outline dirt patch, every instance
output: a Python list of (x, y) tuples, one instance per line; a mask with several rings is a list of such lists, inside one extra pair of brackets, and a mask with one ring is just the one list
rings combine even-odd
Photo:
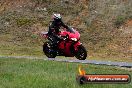
[(126, 34), (128, 34), (132, 33), (132, 20), (127, 20), (124, 25), (121, 26), (120, 29), (121, 30)]

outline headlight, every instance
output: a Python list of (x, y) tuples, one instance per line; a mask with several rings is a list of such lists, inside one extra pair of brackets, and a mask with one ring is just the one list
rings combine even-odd
[(77, 41), (77, 38), (71, 38), (71, 40), (76, 41)]

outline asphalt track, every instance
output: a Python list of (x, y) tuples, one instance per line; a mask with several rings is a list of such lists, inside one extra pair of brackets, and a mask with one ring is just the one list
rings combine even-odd
[(131, 68), (132, 68), (132, 63), (124, 62), (120, 62), (106, 61), (92, 60), (85, 60), (71, 59), (64, 59), (54, 58), (50, 58), (46, 59), (45, 57), (39, 57), (25, 56), (0, 56), (0, 58), (15, 58), (19, 59), (23, 58), (28, 59), (37, 59), (50, 60), (54, 61), (63, 62), (76, 63), (90, 64), (103, 65), (116, 66), (124, 67)]

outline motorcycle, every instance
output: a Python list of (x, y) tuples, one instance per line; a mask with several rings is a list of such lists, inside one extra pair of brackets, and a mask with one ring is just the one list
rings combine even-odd
[(45, 38), (49, 40), (50, 41), (45, 42), (43, 45), (43, 51), (45, 55), (49, 58), (55, 58), (57, 56), (73, 57), (75, 56), (77, 59), (81, 60), (85, 60), (87, 56), (87, 52), (85, 48), (79, 40), (80, 40), (80, 33), (74, 29), (73, 28), (69, 28), (69, 29), (64, 30), (59, 33), (58, 36), (60, 36), (60, 37), (64, 39), (62, 40), (61, 40), (56, 44), (58, 45), (53, 45), (52, 39), (51, 41), (49, 37), (48, 39), (49, 36), (46, 34), (49, 32), (42, 32), (41, 35)]

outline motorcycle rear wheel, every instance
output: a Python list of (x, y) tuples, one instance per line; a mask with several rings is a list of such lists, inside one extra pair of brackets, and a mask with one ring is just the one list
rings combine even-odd
[(53, 48), (52, 46), (51, 48), (51, 43), (49, 42), (45, 42), (43, 46), (43, 51), (45, 55), (49, 58), (55, 58), (57, 54), (56, 53), (54, 49)]
[(85, 60), (87, 56), (87, 52), (84, 46), (80, 45), (78, 48), (78, 51), (76, 52), (75, 57), (80, 60)]

